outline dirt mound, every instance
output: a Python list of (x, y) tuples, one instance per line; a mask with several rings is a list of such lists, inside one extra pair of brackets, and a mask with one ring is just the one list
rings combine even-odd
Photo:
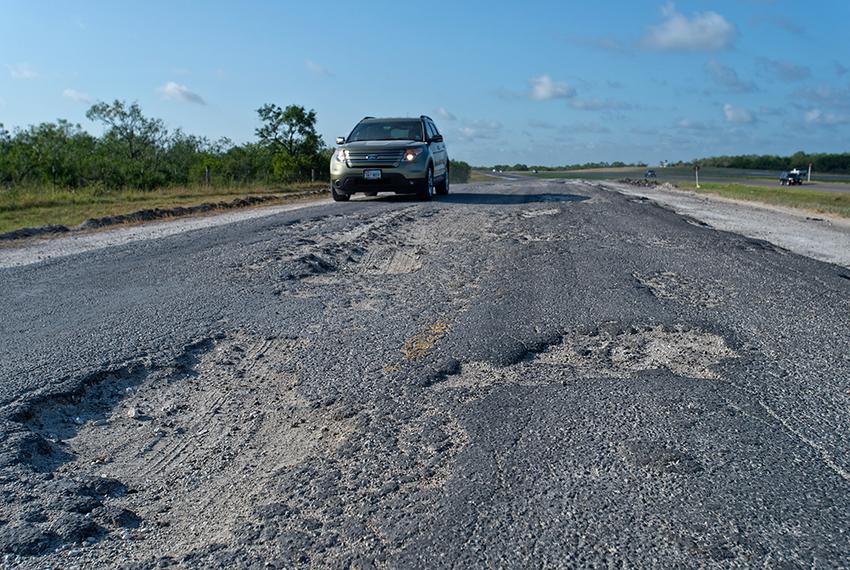
[(620, 183), (626, 184), (639, 187), (656, 187), (661, 184), (656, 180), (644, 179), (638, 179), (624, 178), (617, 181)]

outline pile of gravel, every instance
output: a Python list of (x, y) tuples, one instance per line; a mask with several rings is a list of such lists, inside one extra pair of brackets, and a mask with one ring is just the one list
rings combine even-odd
[(643, 187), (655, 187), (659, 185), (659, 183), (657, 180), (643, 179), (638, 179), (625, 178), (618, 180), (618, 182), (634, 186)]

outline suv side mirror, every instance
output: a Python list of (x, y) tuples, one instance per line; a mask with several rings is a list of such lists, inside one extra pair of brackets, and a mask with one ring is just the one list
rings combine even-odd
[(336, 144), (340, 145), (345, 144), (345, 137), (336, 137)]
[(429, 142), (438, 143), (444, 142), (443, 141), (443, 136), (438, 134), (438, 135), (435, 136), (429, 139)]

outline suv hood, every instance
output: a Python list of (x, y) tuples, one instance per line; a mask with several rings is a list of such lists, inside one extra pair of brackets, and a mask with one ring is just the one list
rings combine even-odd
[(339, 147), (349, 150), (372, 150), (395, 149), (405, 149), (417, 146), (421, 146), (425, 144), (424, 142), (411, 140), (377, 140), (373, 141), (359, 141), (347, 143)]

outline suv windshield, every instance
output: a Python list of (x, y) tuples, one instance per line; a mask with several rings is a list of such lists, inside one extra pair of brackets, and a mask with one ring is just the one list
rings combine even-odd
[(383, 140), (406, 140), (423, 141), (422, 125), (420, 120), (389, 120), (388, 121), (372, 122), (364, 122), (357, 125), (348, 138), (348, 142), (360, 141)]

